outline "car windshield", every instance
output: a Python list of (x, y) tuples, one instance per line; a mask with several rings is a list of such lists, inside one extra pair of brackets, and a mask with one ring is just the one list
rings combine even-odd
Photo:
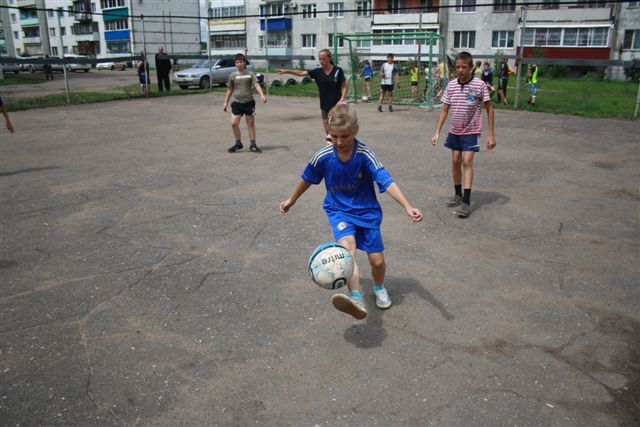
[[(202, 60), (193, 65), (193, 68), (207, 68), (208, 66), (209, 61), (207, 58), (206, 60)], [(213, 57), (211, 60), (211, 64), (215, 64), (215, 60)]]

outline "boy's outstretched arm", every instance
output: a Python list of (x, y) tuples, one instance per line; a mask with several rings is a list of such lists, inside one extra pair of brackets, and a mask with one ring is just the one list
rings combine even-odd
[(403, 193), (398, 185), (394, 181), (386, 190), (392, 198), (404, 208), (406, 212), (411, 218), (413, 222), (420, 222), (423, 217), (422, 212), (418, 209), (413, 207), (409, 202)]
[(438, 121), (435, 133), (431, 140), (432, 144), (432, 145), (436, 145), (439, 139), (440, 133), (441, 130), (445, 122), (450, 108), (448, 104), (443, 104), (441, 112)]
[(496, 145), (495, 135), (494, 130), (494, 109), (491, 101), (485, 102), (485, 107), (487, 111), (488, 121), (488, 128), (489, 126), (488, 134), (487, 147), (489, 150), (493, 149)]
[(290, 208), (294, 205), (299, 197), (312, 185), (302, 180), (300, 180), (297, 185), (290, 197), (286, 201), (281, 202), (280, 207), (280, 212), (283, 214), (287, 213)]

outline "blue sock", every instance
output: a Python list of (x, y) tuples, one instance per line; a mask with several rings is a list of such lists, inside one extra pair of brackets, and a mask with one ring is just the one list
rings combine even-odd
[(375, 292), (380, 291), (384, 289), (384, 284), (378, 285), (379, 284), (374, 284), (373, 289)]
[(350, 296), (353, 297), (360, 299), (363, 299), (362, 293), (360, 291), (356, 290), (351, 290), (350, 292)]

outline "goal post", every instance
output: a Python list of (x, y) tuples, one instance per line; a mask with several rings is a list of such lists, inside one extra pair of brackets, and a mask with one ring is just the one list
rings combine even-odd
[[(354, 48), (354, 44), (361, 44), (366, 41), (372, 44), (378, 43), (388, 45), (388, 51), (379, 54), (392, 53), (399, 71), (399, 87), (394, 88), (394, 104), (421, 105), (430, 108), (440, 104), (441, 89), (448, 83), (448, 75), (444, 37), (433, 31), (416, 31), (410, 32), (379, 34), (375, 33), (335, 34), (333, 42), (334, 57), (338, 58), (337, 53), (338, 46), (348, 43), (350, 75), (348, 81), (348, 100), (352, 102), (365, 102), (366, 97), (371, 102), (376, 102), (380, 95), (380, 68), (383, 61), (372, 61), (371, 65), (374, 75), (368, 83), (361, 75), (364, 66)], [(406, 49), (401, 51), (393, 48), (399, 45), (416, 45), (416, 52), (407, 53)], [(417, 86), (412, 86), (411, 81), (412, 70), (416, 65), (418, 75)]]

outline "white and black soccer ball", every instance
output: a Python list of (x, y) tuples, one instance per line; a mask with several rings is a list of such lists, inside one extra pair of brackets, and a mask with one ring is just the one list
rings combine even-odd
[(337, 289), (343, 287), (352, 276), (354, 269), (354, 260), (350, 252), (343, 246), (336, 243), (324, 243), (316, 248), (309, 259), (308, 266), (308, 272), (313, 281), (319, 286), (326, 289)]
[(361, 100), (363, 101), (361, 102), (368, 102), (368, 97), (366, 96), (362, 96)]

